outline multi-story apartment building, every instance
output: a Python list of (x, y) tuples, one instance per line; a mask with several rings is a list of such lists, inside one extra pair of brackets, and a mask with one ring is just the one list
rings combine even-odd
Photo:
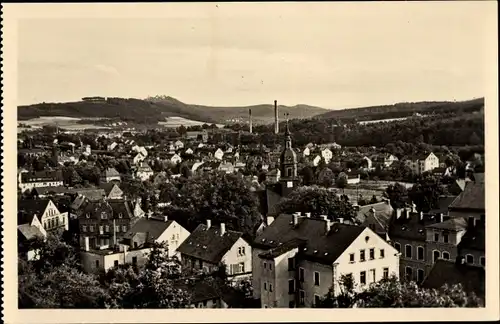
[(431, 152), (432, 153), (410, 157), (405, 160), (405, 165), (411, 169), (414, 174), (421, 174), (425, 172), (431, 171), (434, 169), (439, 167), (439, 159), (435, 154)]
[(366, 227), (344, 224), (340, 222), (332, 223), (326, 216), (319, 218), (311, 218), (309, 212), (305, 217), (297, 213), (293, 215), (281, 214), (254, 240), (252, 250), (252, 271), (254, 298), (259, 299), (263, 308), (313, 307), (332, 287), (335, 294), (340, 288), (339, 281), (343, 275), (351, 276), (360, 291), (371, 282), (377, 281), (392, 274), (399, 276), (399, 254), (390, 244), (370, 229)]
[(52, 170), (50, 171), (24, 172), (20, 173), (19, 178), (19, 187), (22, 193), (39, 187), (57, 187), (63, 185), (63, 180), (62, 171), (58, 170)]

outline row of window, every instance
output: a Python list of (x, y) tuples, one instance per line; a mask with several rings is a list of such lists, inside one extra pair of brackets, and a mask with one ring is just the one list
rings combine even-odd
[(59, 211), (57, 211), (53, 209), (49, 209), (46, 214), (46, 216), (55, 216), (60, 213), (57, 212)]
[[(106, 212), (102, 212), (101, 215), (101, 219), (108, 219), (108, 214)], [(118, 218), (123, 218), (123, 214), (122, 213), (118, 213)], [(90, 218), (91, 214), (90, 213), (86, 213), (86, 218)]]
[(228, 270), (230, 275), (237, 274), (245, 273), (245, 265), (242, 261), (241, 263), (235, 264), (231, 264)]
[[(361, 251), (360, 249), (359, 261), (362, 262), (366, 261), (366, 256), (365, 251), (363, 248)], [(369, 251), (369, 260), (374, 260), (375, 258), (375, 248), (370, 248)], [(379, 258), (384, 258), (385, 256), (385, 251), (384, 249), (380, 249), (379, 252)], [(354, 263), (355, 261), (355, 255), (356, 254), (352, 253), (349, 255), (350, 259), (350, 263)]]
[[(423, 247), (419, 246), (417, 248), (417, 260), (425, 261), (425, 250)], [(406, 244), (405, 247), (405, 254), (404, 256), (411, 259), (413, 256), (413, 249), (412, 245)], [(396, 241), (395, 246), (396, 250), (401, 253), (401, 244), (397, 242)]]
[[(51, 229), (59, 227), (59, 218), (57, 217), (55, 218), (49, 219), (43, 222), (44, 229)], [(65, 220), (64, 216), (61, 220), (61, 222), (64, 226), (65, 222)]]
[(238, 250), (238, 256), (245, 256), (246, 252), (245, 251), (245, 247), (239, 247)]
[[(450, 260), (450, 253), (446, 251), (441, 252), (434, 249), (433, 254), (433, 261), (434, 263), (441, 258), (445, 260)], [(425, 259), (425, 251), (423, 247), (419, 246), (417, 249), (417, 260), (424, 261)], [(405, 247), (405, 257), (411, 259), (412, 257), (412, 250), (413, 252), (412, 246), (407, 244)], [(466, 263), (470, 264), (474, 264), (474, 255), (467, 254), (465, 258)], [(401, 253), (401, 246), (399, 243), (395, 243), (395, 248)], [(481, 256), (480, 263), (483, 267), (485, 264), (485, 258)]]
[[(88, 226), (88, 228), (87, 227), (87, 225), (82, 225), (82, 232), (87, 232), (87, 229), (88, 229), (88, 232), (94, 232), (94, 226), (92, 225)], [(104, 232), (109, 232), (110, 230), (110, 226), (108, 225), (104, 225), (106, 226), (99, 226), (99, 232), (103, 233)], [(127, 227), (126, 225), (122, 225), (121, 228), (122, 232), (127, 232)], [(120, 232), (120, 226), (115, 226), (115, 228), (116, 232)], [(97, 230), (97, 225), (96, 228)]]
[[(405, 276), (406, 280), (410, 281), (413, 280), (413, 268), (407, 266), (405, 269)], [(422, 283), (424, 279), (425, 274), (424, 270), (420, 269), (417, 269), (417, 283)]]
[[(365, 271), (360, 271), (359, 276), (359, 282), (362, 286), (363, 285), (367, 284), (367, 272)], [(371, 269), (370, 272), (371, 278), (371, 282), (376, 282), (376, 269)], [(383, 268), (383, 278), (386, 279), (389, 277), (389, 268)], [(350, 274), (346, 274), (346, 277), (351, 279), (350, 280), (354, 283), (353, 273), (348, 273)]]

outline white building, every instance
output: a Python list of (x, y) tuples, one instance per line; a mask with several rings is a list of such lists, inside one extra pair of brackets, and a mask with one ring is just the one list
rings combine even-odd
[(326, 148), (321, 151), (321, 155), (327, 164), (330, 162), (333, 156), (333, 154), (331, 150), (327, 148)]
[(52, 171), (24, 172), (20, 172), (18, 180), (21, 192), (25, 192), (31, 190), (35, 188), (44, 187), (57, 187), (63, 185), (63, 178), (62, 171)]
[(435, 154), (431, 152), (432, 153), (417, 156), (406, 159), (405, 164), (411, 169), (414, 174), (421, 174), (425, 172), (431, 171), (434, 169), (439, 167), (439, 159)]
[(219, 160), (223, 160), (222, 159), (224, 155), (224, 152), (219, 148), (215, 151), (214, 156), (215, 158)]
[(327, 294), (331, 287), (336, 295), (339, 290), (339, 280), (343, 275), (352, 276), (358, 290), (362, 290), (371, 283), (392, 275), (399, 276), (399, 255), (395, 248), (367, 227), (348, 225), (341, 222), (332, 222), (325, 217), (313, 218), (297, 214), (291, 215), (281, 214), (254, 240), (252, 252), (252, 271), (254, 298), (260, 298), (263, 308), (278, 308), (311, 307)]

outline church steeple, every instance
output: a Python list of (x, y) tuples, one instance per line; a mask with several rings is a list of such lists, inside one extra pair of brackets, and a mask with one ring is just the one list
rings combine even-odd
[(282, 185), (282, 195), (285, 196), (292, 191), (297, 185), (299, 180), (298, 176), (297, 167), (297, 156), (295, 152), (292, 147), (292, 141), (291, 134), (289, 128), (289, 122), (288, 118), (289, 114), (287, 113), (285, 114), (286, 120), (286, 126), (284, 135), (285, 139), (285, 147), (281, 155), (280, 160), (280, 181)]
[(289, 129), (289, 121), (288, 116), (289, 118), (289, 113), (285, 113), (286, 122), (285, 137), (285, 147), (286, 149), (290, 149), (292, 148), (292, 144), (291, 135)]

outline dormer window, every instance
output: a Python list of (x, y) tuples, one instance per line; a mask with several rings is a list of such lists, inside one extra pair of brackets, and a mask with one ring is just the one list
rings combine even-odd
[(118, 216), (120, 219), (123, 218), (123, 214), (121, 213), (119, 213)]
[(86, 213), (86, 218), (90, 218), (90, 213)]
[(102, 214), (101, 212), (101, 219), (107, 219), (107, 213), (103, 212)]

